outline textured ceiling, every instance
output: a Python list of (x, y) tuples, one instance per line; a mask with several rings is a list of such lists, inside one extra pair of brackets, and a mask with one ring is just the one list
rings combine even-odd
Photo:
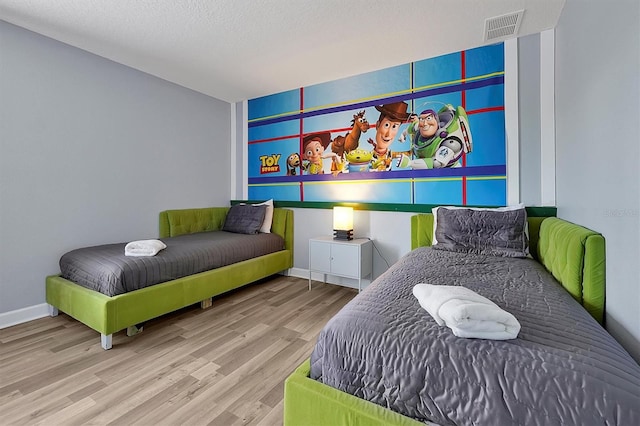
[(0, 0), (0, 19), (139, 70), (225, 101), (234, 102), (363, 73), (487, 44), (484, 40), (484, 19), (525, 9), (518, 37), (555, 28), (565, 0), (268, 0)]

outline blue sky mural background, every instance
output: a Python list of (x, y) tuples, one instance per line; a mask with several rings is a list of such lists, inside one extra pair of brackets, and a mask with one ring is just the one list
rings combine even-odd
[[(504, 44), (496, 44), (393, 67), (365, 74), (248, 100), (248, 198), (257, 200), (270, 198), (283, 201), (339, 201), (385, 203), (479, 205), (506, 205), (506, 144), (504, 110)], [(395, 160), (389, 171), (331, 173), (331, 159), (324, 160), (324, 174), (306, 174), (299, 168), (294, 176), (287, 175), (286, 159), (291, 153), (298, 153), (302, 156), (302, 138), (309, 133), (330, 131), (332, 139), (348, 133), (354, 113), (364, 110), (370, 125), (369, 130), (360, 136), (358, 147), (369, 151), (373, 148), (366, 140), (375, 138), (375, 125), (380, 114), (374, 106), (399, 101), (407, 102), (409, 111), (418, 113), (427, 108), (436, 109), (443, 105), (462, 106), (466, 112), (473, 143), (472, 151), (463, 155), (458, 167), (422, 170), (398, 167)], [(400, 142), (397, 135), (389, 149), (394, 152), (410, 151), (411, 141)], [(398, 137), (408, 125), (404, 123), (398, 131)]]

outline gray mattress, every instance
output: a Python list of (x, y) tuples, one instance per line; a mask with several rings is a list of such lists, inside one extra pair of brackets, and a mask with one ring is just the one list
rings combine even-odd
[[(328, 385), (421, 421), (429, 421), (444, 425), (640, 425), (640, 367), (620, 345), (534, 260), (461, 254), (423, 247), (410, 252), (343, 308), (323, 329), (311, 357), (311, 377)], [(448, 327), (440, 327), (412, 296), (412, 287), (420, 282), (445, 285), (463, 285), (492, 300), (517, 318), (522, 327), (517, 339), (504, 341), (457, 338)]]
[(285, 249), (282, 236), (272, 233), (249, 235), (217, 231), (191, 234), (160, 239), (168, 246), (153, 257), (128, 257), (124, 255), (126, 243), (102, 245), (74, 250), (63, 255), (60, 260), (61, 277), (109, 296), (121, 294), (164, 282), (239, 262)]

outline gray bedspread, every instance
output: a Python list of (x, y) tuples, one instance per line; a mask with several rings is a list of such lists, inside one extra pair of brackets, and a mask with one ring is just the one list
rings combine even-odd
[(60, 261), (61, 277), (109, 296), (113, 296), (175, 279), (221, 267), (284, 249), (284, 239), (275, 233), (265, 233), (251, 235), (218, 231), (191, 234), (160, 239), (168, 246), (153, 257), (128, 257), (124, 255), (126, 243), (103, 245), (72, 250), (61, 257)]
[[(534, 260), (452, 253), (424, 247), (410, 252), (343, 308), (323, 329), (311, 357), (311, 378), (421, 421), (429, 421), (445, 425), (640, 425), (640, 367), (618, 343)], [(445, 285), (463, 285), (492, 300), (517, 318), (522, 327), (517, 339), (503, 341), (457, 338), (447, 326), (439, 327), (412, 295), (412, 287), (420, 282)]]

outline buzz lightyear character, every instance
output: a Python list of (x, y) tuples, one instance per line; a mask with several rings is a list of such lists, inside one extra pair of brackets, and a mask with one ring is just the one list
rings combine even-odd
[[(466, 113), (460, 105), (456, 110), (450, 105), (446, 105), (438, 113), (430, 109), (422, 111), (418, 117), (417, 131), (412, 141), (412, 151), (415, 158), (412, 159), (405, 155), (401, 156), (397, 165), (402, 168), (410, 167), (414, 169), (427, 169), (459, 166), (459, 160), (463, 153), (471, 152), (472, 142)], [(411, 123), (410, 127), (415, 125)]]

